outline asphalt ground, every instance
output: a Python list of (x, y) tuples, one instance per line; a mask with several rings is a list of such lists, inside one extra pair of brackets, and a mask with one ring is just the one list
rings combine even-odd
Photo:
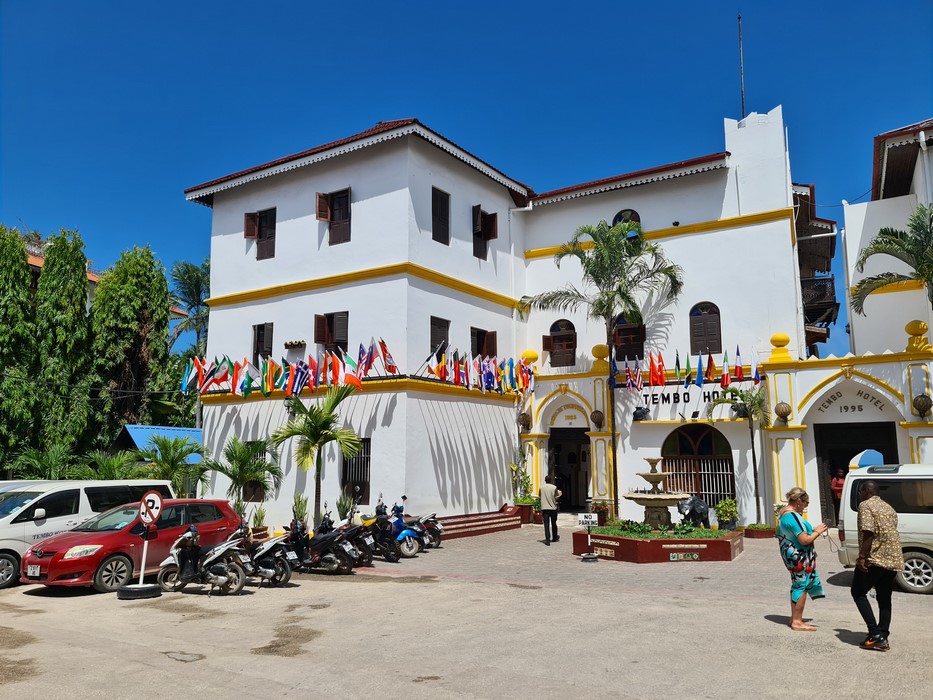
[(30, 698), (279, 697), (366, 697), (373, 694), (411, 698), (798, 698), (931, 697), (933, 686), (933, 597), (895, 592), (890, 652), (864, 651), (857, 646), (866, 634), (848, 591), (852, 571), (843, 571), (825, 538), (818, 541), (819, 566), (828, 597), (807, 603), (805, 616), (820, 628), (811, 634), (789, 630), (789, 580), (773, 540), (746, 540), (744, 553), (734, 562), (684, 562), (642, 565), (613, 562), (583, 563), (572, 555), (569, 529), (563, 527), (561, 541), (546, 548), (541, 527), (529, 525), (519, 530), (446, 542), (442, 548), (393, 565), (379, 562), (350, 576), (296, 575), (286, 588), (258, 588), (251, 582), (238, 597), (211, 596), (198, 587), (146, 601), (124, 601), (85, 590), (22, 586), (0, 591), (0, 693), (5, 697)]

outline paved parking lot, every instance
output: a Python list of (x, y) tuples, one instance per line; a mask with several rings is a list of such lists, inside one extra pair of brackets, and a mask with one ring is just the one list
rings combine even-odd
[(856, 647), (865, 634), (847, 588), (852, 573), (842, 571), (824, 538), (818, 546), (827, 599), (807, 603), (807, 615), (820, 629), (814, 633), (795, 633), (788, 629), (788, 579), (773, 540), (749, 540), (736, 562), (639, 565), (611, 562), (584, 564), (571, 555), (569, 530), (552, 547), (543, 546), (541, 526), (525, 526), (522, 530), (447, 542), (443, 548), (394, 565), (383, 563), (350, 576), (296, 575), (287, 588), (269, 589), (248, 585), (238, 597), (208, 596), (204, 588), (135, 603), (85, 591), (23, 586), (0, 592), (0, 687), (5, 697), (72, 698), (140, 698), (154, 695), (269, 698), (304, 693), (311, 697), (393, 695), (420, 698), (558, 697), (665, 698), (689, 695), (701, 698), (856, 697), (929, 697), (933, 679), (933, 597), (895, 593), (891, 653), (867, 652)]

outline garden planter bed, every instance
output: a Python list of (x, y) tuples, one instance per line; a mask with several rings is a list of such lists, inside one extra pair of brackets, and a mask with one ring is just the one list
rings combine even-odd
[(744, 538), (741, 532), (733, 532), (718, 539), (641, 539), (600, 534), (591, 534), (591, 547), (587, 546), (587, 532), (578, 530), (573, 532), (573, 554), (580, 555), (590, 552), (597, 554), (598, 558), (639, 563), (658, 563), (692, 561), (732, 561), (744, 550)]
[(751, 539), (767, 539), (775, 537), (775, 531), (773, 528), (765, 529), (753, 529), (745, 528), (743, 532), (745, 537)]

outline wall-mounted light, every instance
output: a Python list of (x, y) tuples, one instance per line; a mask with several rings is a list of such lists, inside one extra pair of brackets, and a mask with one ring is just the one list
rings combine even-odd
[(918, 412), (920, 417), (923, 418), (928, 414), (933, 406), (933, 399), (926, 394), (921, 394), (914, 397), (912, 401), (912, 405)]
[(787, 403), (782, 401), (778, 403), (774, 406), (774, 412), (777, 417), (785, 423), (787, 423), (788, 419), (792, 412), (792, 407)]
[(522, 431), (526, 432), (531, 429), (532, 422), (532, 418), (530, 414), (526, 412), (521, 412), (518, 416), (518, 425)]
[(590, 418), (596, 430), (599, 431), (602, 429), (604, 422), (604, 415), (600, 410), (595, 410), (590, 413)]

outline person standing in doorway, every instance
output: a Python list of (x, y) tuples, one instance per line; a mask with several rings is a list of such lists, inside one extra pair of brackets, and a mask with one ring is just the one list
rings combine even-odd
[(561, 493), (554, 484), (554, 477), (550, 474), (545, 477), (545, 484), (539, 488), (539, 492), (540, 504), (544, 528), (545, 544), (549, 547), (551, 541), (559, 541), (557, 526), (557, 510), (558, 506), (557, 502), (561, 495)]
[(835, 510), (835, 522), (838, 523), (840, 510), (841, 498), (845, 480), (845, 470), (840, 468), (835, 471), (835, 476), (832, 478), (830, 486)]
[[(873, 481), (864, 481), (859, 492), (858, 526), (859, 554), (851, 586), (851, 595), (868, 629), (868, 635), (860, 645), (864, 649), (886, 651), (890, 649), (888, 638), (892, 613), (891, 602), (893, 587), (897, 572), (903, 569), (903, 553), (897, 526), (898, 520), (896, 511), (879, 497), (877, 483)], [(875, 590), (878, 607), (877, 623), (867, 595), (871, 589)]]

